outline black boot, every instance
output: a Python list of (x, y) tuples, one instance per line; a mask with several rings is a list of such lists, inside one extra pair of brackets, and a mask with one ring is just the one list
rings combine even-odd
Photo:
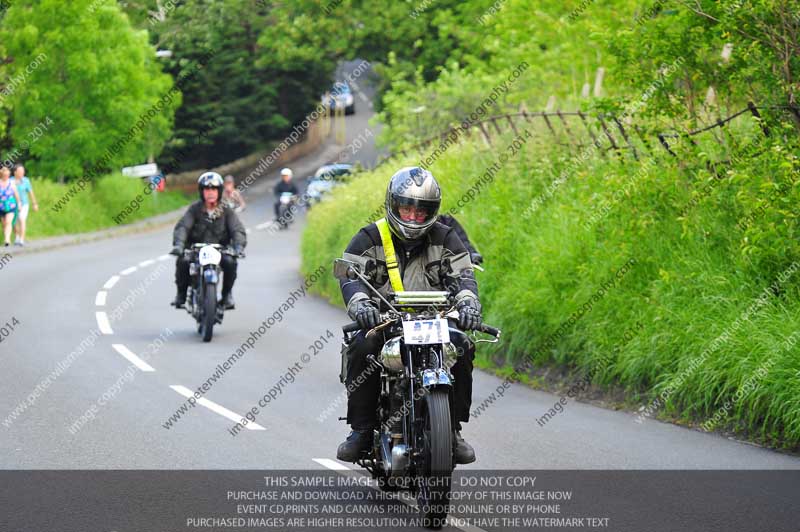
[(337, 450), (337, 459), (347, 462), (356, 462), (364, 450), (368, 451), (372, 445), (373, 433), (371, 428), (366, 430), (353, 430), (344, 442), (340, 444)]
[(456, 464), (468, 464), (474, 462), (476, 459), (474, 450), (471, 445), (466, 442), (461, 435), (459, 429), (454, 432), (453, 446), (454, 444), (454, 456)]
[(178, 309), (184, 307), (186, 300), (186, 290), (182, 290), (178, 289), (176, 296), (174, 300), (171, 304)]
[(235, 308), (235, 303), (232, 295), (232, 291), (222, 295), (222, 304), (224, 309), (230, 310)]

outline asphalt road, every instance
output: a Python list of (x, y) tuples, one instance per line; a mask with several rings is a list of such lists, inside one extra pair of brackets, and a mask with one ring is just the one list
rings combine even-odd
[[(170, 228), (14, 257), (0, 269), (1, 300), (0, 323), (18, 321), (0, 346), (4, 385), (0, 398), (0, 469), (319, 469), (333, 467), (336, 447), (349, 430), (337, 417), (344, 415), (343, 388), (338, 381), (340, 326), (348, 320), (343, 310), (313, 296), (303, 295), (233, 366), (216, 379), (203, 396), (209, 401), (196, 405), (165, 429), (165, 424), (186, 400), (182, 392), (197, 390), (301, 285), (299, 246), (304, 219), (275, 235), (263, 226), (271, 217), (271, 178), (247, 191), (249, 206), (242, 218), (250, 229), (247, 259), (241, 261), (235, 290), (237, 309), (228, 313), (209, 344), (201, 343), (190, 315), (168, 306), (174, 294), (173, 258), (164, 255), (171, 247)], [(467, 468), (494, 469), (800, 469), (800, 459), (722, 437), (650, 420), (637, 424), (634, 415), (573, 402), (543, 427), (534, 422), (558, 401), (557, 396), (514, 385), (482, 417), (466, 425), (463, 434), (474, 445), (479, 460)], [(284, 383), (247, 429), (232, 435), (233, 420), (244, 415), (299, 362), (303, 368)], [(366, 130), (371, 111), (366, 93), (355, 115), (347, 117), (348, 143)], [(502, 381), (478, 370), (474, 376), (474, 406), (492, 394)], [(293, 165), (301, 177), (333, 157), (339, 149), (329, 146)], [(350, 158), (372, 167), (377, 156), (372, 137)], [(324, 345), (318, 354), (302, 360), (316, 339)], [(96, 333), (106, 315), (109, 326)], [(143, 362), (133, 366), (131, 353)]]

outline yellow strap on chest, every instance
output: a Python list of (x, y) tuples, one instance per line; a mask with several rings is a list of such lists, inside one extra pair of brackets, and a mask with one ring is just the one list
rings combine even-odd
[(380, 234), (385, 257), (387, 269), (391, 285), (394, 292), (403, 292), (404, 290), (402, 279), (399, 270), (399, 265), (391, 236), (390, 228), (386, 219), (382, 218), (376, 221), (376, 224)]

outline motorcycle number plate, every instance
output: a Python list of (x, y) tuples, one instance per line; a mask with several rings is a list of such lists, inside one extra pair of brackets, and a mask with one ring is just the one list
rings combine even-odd
[(448, 323), (446, 319), (439, 318), (426, 320), (403, 321), (404, 342), (408, 345), (441, 344), (450, 342)]
[(199, 261), (200, 265), (204, 266), (210, 264), (220, 264), (222, 255), (218, 250), (211, 246), (205, 246), (200, 249), (199, 254)]

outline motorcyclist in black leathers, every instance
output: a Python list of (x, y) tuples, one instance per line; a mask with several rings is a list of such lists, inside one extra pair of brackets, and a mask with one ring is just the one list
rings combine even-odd
[[(459, 327), (463, 330), (477, 329), (481, 323), (481, 308), (469, 253), (454, 229), (437, 222), (441, 198), (440, 187), (431, 173), (418, 167), (401, 168), (390, 180), (385, 201), (386, 216), (398, 262), (404, 290), (448, 290), (454, 298), (459, 314)], [(367, 371), (370, 362), (366, 355), (378, 353), (384, 342), (383, 332), (366, 336), (365, 331), (374, 328), (380, 319), (379, 312), (385, 309), (380, 301), (362, 281), (343, 279), (340, 283), (349, 316), (358, 322), (362, 329), (351, 343), (347, 353), (346, 385), (353, 391), (348, 396), (347, 419), (353, 430), (337, 452), (337, 459), (355, 462), (362, 452), (370, 448), (377, 423), (376, 409), (379, 396), (379, 373)], [(453, 401), (454, 455), (456, 463), (469, 463), (475, 460), (474, 450), (460, 435), (461, 423), (468, 421), (471, 399), (474, 344), (465, 337), (458, 339), (454, 338), (455, 347), (463, 353), (450, 369), (454, 379)], [(372, 284), (383, 296), (388, 296), (391, 289), (381, 235), (377, 225), (373, 223), (363, 228), (355, 235), (342, 256), (365, 267), (372, 262), (376, 265)]]
[[(205, 172), (198, 178), (199, 201), (192, 204), (174, 228), (172, 254), (177, 255), (175, 279), (177, 287), (177, 294), (172, 304), (177, 308), (184, 307), (187, 289), (190, 283), (189, 264), (183, 257), (183, 250), (195, 243), (214, 243), (232, 247), (235, 254), (242, 256), (247, 243), (245, 228), (234, 211), (220, 201), (223, 193), (223, 179), (217, 172)], [(220, 266), (223, 271), (222, 294), (222, 303), (227, 310), (235, 307), (232, 290), (237, 274), (237, 258), (223, 253)]]

